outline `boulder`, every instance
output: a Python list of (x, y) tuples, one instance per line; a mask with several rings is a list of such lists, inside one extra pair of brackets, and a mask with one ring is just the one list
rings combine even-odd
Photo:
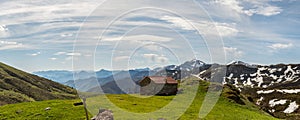
[(98, 114), (94, 117), (93, 116), (92, 120), (114, 120), (113, 116), (113, 112), (110, 110), (104, 109), (100, 109)]

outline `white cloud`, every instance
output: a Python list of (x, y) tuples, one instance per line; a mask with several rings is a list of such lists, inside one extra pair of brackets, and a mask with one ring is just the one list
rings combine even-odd
[(45, 21), (53, 19), (57, 19), (75, 16), (80, 16), (88, 13), (93, 9), (88, 9), (91, 8), (95, 8), (98, 4), (97, 5), (95, 1), (84, 1), (86, 2), (78, 1), (72, 1), (66, 2), (50, 3), (46, 4), (44, 2), (46, 1), (34, 1), (36, 2), (28, 1), (19, 1), (17, 2), (13, 1), (9, 1), (11, 2), (6, 2), (2, 4), (3, 10), (0, 14), (2, 16), (16, 15), (14, 16), (17, 17), (22, 17), (22, 19), (6, 19), (8, 24), (20, 23), (21, 22), (23, 23), (35, 21)]
[(21, 43), (15, 42), (5, 41), (1, 41), (0, 39), (0, 45), (16, 45)]
[(66, 53), (67, 56), (81, 56), (81, 53)]
[(5, 37), (9, 34), (8, 29), (6, 26), (7, 25), (0, 25), (0, 37)]
[(81, 53), (67, 52), (58, 52), (53, 55), (60, 55), (73, 56), (81, 56)]
[(227, 6), (233, 10), (240, 13), (243, 13), (243, 8), (240, 4), (239, 1), (235, 0), (216, 0), (215, 3)]
[[(219, 32), (210, 31), (206, 31), (207, 35), (208, 33), (211, 34), (216, 34), (220, 33), (218, 34), (223, 37), (230, 36), (234, 36), (240, 31), (235, 28), (235, 24), (221, 23), (215, 23), (216, 27), (218, 31)], [(204, 28), (203, 31), (205, 30)]]
[(268, 7), (264, 7), (258, 8), (256, 15), (257, 14), (258, 14), (266, 16), (270, 16), (279, 14), (283, 11), (282, 10), (280, 7), (272, 6), (266, 6)]
[[(235, 27), (235, 23), (230, 24), (228, 23), (211, 22), (207, 21), (198, 21), (184, 20), (183, 18), (170, 16), (165, 16), (161, 18), (161, 19), (171, 23), (175, 26), (180, 28), (184, 30), (196, 30), (196, 27), (199, 31), (200, 29), (200, 34), (212, 35), (217, 36), (219, 35), (224, 37), (227, 36), (233, 36), (237, 34), (238, 32), (238, 31)], [(212, 28), (215, 28), (219, 31), (212, 31), (211, 32)]]
[(5, 31), (8, 31), (8, 27), (7, 29), (6, 25), (0, 25), (0, 32), (3, 31), (1, 32)]
[(71, 33), (64, 33), (66, 34), (61, 34), (61, 37), (72, 37), (74, 35)]
[[(0, 24), (0, 37), (5, 39), (7, 37), (11, 39), (16, 39), (19, 41), (30, 44), (32, 49), (37, 49), (46, 48), (51, 49), (61, 47), (63, 43), (64, 45), (63, 47), (67, 46), (69, 47), (74, 44), (64, 44), (67, 43), (71, 43), (74, 41), (70, 41), (74, 35), (75, 32), (77, 32), (77, 28), (79, 29), (86, 16), (98, 6), (102, 1), (91, 0), (85, 1), (73, 0), (69, 0), (50, 2), (46, 2), (50, 0), (21, 1), (5, 1), (1, 2)], [(0, 49), (7, 49), (18, 48), (22, 45), (12, 45), (8, 46), (2, 47)], [(1, 24), (5, 23), (5, 25), (1, 25)], [(43, 44), (44, 41), (47, 44)]]
[(30, 56), (37, 56), (41, 54), (41, 52), (35, 52), (37, 53), (27, 54)]
[(275, 43), (277, 44), (273, 44), (267, 47), (274, 49), (275, 50), (281, 49), (285, 49), (293, 47), (293, 44), (291, 43), (285, 44), (279, 43)]
[(73, 56), (69, 56), (64, 59), (67, 61), (73, 60)]
[(58, 52), (53, 55), (65, 55), (67, 53), (65, 52)]
[(129, 56), (117, 56), (113, 58), (115, 62), (116, 60), (116, 62), (119, 61), (129, 60)]
[[(232, 10), (238, 13), (243, 14), (250, 16), (254, 15), (255, 14), (266, 16), (270, 16), (279, 14), (283, 11), (282, 10), (280, 7), (269, 4), (270, 1), (266, 0), (215, 0), (214, 2), (221, 5), (227, 6), (227, 8)], [(281, 2), (279, 1), (272, 1), (275, 2)]]
[(181, 28), (184, 30), (195, 30), (193, 26), (191, 25), (191, 21), (189, 21), (179, 17), (165, 16), (160, 19), (167, 21), (171, 23), (173, 23), (174, 26)]
[[(83, 28), (86, 28), (86, 33), (79, 37), (81, 41), (77, 41), (79, 46), (83, 46), (87, 48), (91, 48), (95, 45), (94, 38), (98, 36), (101, 29), (107, 26), (105, 19), (114, 18), (122, 13), (121, 8), (125, 9), (143, 2), (150, 5), (165, 6), (165, 9), (174, 7), (180, 12), (188, 14), (181, 14), (190, 19), (187, 21), (178, 17), (172, 17), (173, 14), (164, 14), (161, 12), (153, 11), (159, 14), (148, 14), (150, 11), (140, 11), (140, 16), (135, 14), (128, 14), (131, 18), (143, 16), (156, 18), (154, 19), (126, 19), (127, 15), (121, 20), (119, 25), (115, 25), (111, 33), (116, 33), (130, 30), (127, 26), (138, 26), (158, 28), (162, 25), (167, 26), (165, 21), (170, 21), (167, 23), (173, 27), (177, 27), (183, 30), (194, 30), (189, 22), (196, 26), (200, 30), (202, 34), (218, 35), (219, 33), (214, 30), (207, 29), (214, 25), (223, 37), (231, 37), (239, 33), (245, 34), (244, 36), (230, 39), (234, 42), (242, 43), (239, 38), (246, 39), (250, 39), (255, 38), (269, 41), (271, 37), (274, 43), (285, 43), (285, 41), (274, 40), (281, 38), (276, 36), (267, 36), (263, 38), (257, 35), (258, 34), (276, 32), (271, 30), (274, 27), (267, 25), (263, 26), (257, 22), (268, 23), (269, 21), (260, 21), (265, 19), (252, 19), (247, 16), (260, 15), (256, 17), (270, 16), (280, 14), (283, 9), (277, 4), (272, 4), (266, 1), (270, 0), (214, 0), (216, 4), (207, 5), (207, 11), (216, 22), (214, 23), (207, 22), (203, 11), (190, 7), (189, 1), (171, 1), (175, 4), (164, 4), (170, 1), (163, 1), (158, 3), (150, 1), (136, 1), (131, 4), (113, 4), (99, 7), (104, 10), (109, 10), (109, 12), (94, 11), (102, 14), (91, 14), (91, 18), (83, 24)], [(0, 45), (0, 49), (13, 49), (27, 47), (22, 44), (37, 46), (40, 48), (49, 50), (57, 55), (63, 56), (52, 56), (60, 59), (65, 56), (68, 61), (75, 55), (83, 56), (86, 54), (80, 51), (81, 54), (70, 53), (74, 40), (69, 39), (74, 37), (76, 32), (81, 25), (85, 17), (97, 7), (101, 2), (94, 0), (83, 1), (73, 0), (64, 1), (46, 2), (41, 0), (35, 1), (9, 1), (1, 2), (2, 10), (0, 14), (0, 23), (5, 25), (0, 26), (0, 34), (9, 29), (9, 33), (11, 40), (17, 42), (10, 44)], [(153, 31), (150, 36), (147, 31), (141, 31), (136, 32), (144, 34), (137, 35), (125, 36), (123, 40), (138, 40), (142, 41), (146, 39), (156, 42), (158, 41), (166, 43), (167, 47), (171, 46), (176, 37), (172, 38), (167, 37), (175, 34), (168, 32), (172, 34), (161, 32), (165, 36), (157, 36), (158, 31)], [(154, 61), (162, 61), (167, 60), (167, 57), (156, 55), (145, 55), (151, 60), (153, 56)], [(231, 52), (236, 56), (242, 56), (243, 51), (233, 48), (228, 48), (227, 52)], [(140, 44), (127, 44), (126, 41), (121, 46), (126, 50), (137, 46)], [(114, 34), (109, 34), (107, 41), (115, 41), (122, 38), (112, 38)], [(160, 50), (154, 45), (144, 47), (152, 50)], [(192, 47), (202, 47), (198, 44), (192, 44)], [(101, 49), (103, 53), (110, 51), (106, 49)], [(244, 42), (246, 44), (257, 42), (255, 41)], [(254, 33), (250, 34), (248, 29), (252, 29)], [(105, 48), (111, 44), (104, 43)], [(55, 50), (66, 51), (56, 53)], [(270, 20), (276, 23), (276, 19)], [(155, 20), (160, 17), (162, 20)], [(283, 21), (283, 26), (287, 23)], [(50, 59), (49, 55), (46, 59)], [(250, 23), (257, 23), (254, 25)], [(120, 1), (114, 1), (117, 3)], [(121, 1), (125, 3), (127, 1)], [(263, 48), (269, 48), (265, 46)], [(178, 45), (183, 45), (179, 43)]]
[(145, 35), (135, 35), (120, 37), (106, 37), (101, 40), (106, 41), (117, 41), (121, 40), (128, 41), (153, 41), (168, 42), (172, 40), (172, 38), (160, 36), (153, 35), (149, 35), (143, 34)]
[(29, 46), (24, 45), (21, 43), (16, 42), (4, 41), (0, 40), (0, 50), (3, 50), (16, 49), (29, 48)]
[(242, 57), (244, 53), (236, 48), (232, 47), (224, 47), (224, 49), (226, 53), (227, 59), (236, 59)]
[(49, 59), (55, 61), (53, 60), (57, 60), (57, 58), (49, 58)]
[(67, 61), (74, 60), (78, 60), (79, 59), (79, 55), (75, 55), (71, 56), (67, 56), (65, 59)]
[(152, 62), (163, 63), (167, 63), (169, 59), (163, 55), (153, 54), (143, 54), (142, 56), (146, 59), (150, 60)]

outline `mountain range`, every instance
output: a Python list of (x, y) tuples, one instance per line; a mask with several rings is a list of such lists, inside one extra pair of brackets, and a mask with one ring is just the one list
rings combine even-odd
[[(156, 75), (156, 76), (167, 75), (166, 70), (171, 70), (181, 71), (180, 77), (187, 77), (192, 74), (196, 74), (200, 71), (204, 70), (210, 67), (211, 65), (205, 63), (199, 60), (195, 60), (187, 61), (180, 65), (171, 65), (160, 67), (154, 69), (144, 68), (129, 70), (125, 70), (111, 71), (102, 69), (98, 71), (94, 72), (90, 71), (59, 71), (55, 70), (47, 71), (41, 71), (33, 72), (33, 74), (55, 81), (68, 86), (73, 87), (80, 91), (95, 91), (101, 86), (105, 93), (113, 93), (118, 94), (128, 92), (139, 92), (139, 86), (128, 86), (128, 91), (124, 91), (120, 90), (116, 82), (123, 82), (119, 84), (129, 85), (128, 81), (129, 82), (134, 81), (132, 82), (138, 83), (143, 77), (147, 76)], [(73, 74), (76, 78), (74, 81)], [(96, 80), (99, 84), (95, 84)]]
[[(220, 81), (225, 85), (231, 85), (244, 95), (247, 99), (255, 104), (265, 111), (278, 118), (290, 118), (292, 119), (300, 117), (299, 115), (300, 111), (299, 107), (300, 103), (300, 64), (289, 64), (267, 65), (254, 65), (239, 61), (234, 61), (226, 65), (212, 64), (207, 64), (199, 60), (191, 60), (179, 65), (170, 65), (153, 69), (148, 68), (125, 71), (114, 71), (102, 70), (95, 72), (94, 76), (89, 78), (84, 78), (75, 80), (76, 85), (73, 80), (63, 83), (76, 88), (81, 91), (96, 92), (101, 92), (113, 94), (132, 93), (138, 93), (139, 91), (138, 81), (142, 79), (145, 76), (153, 76), (170, 75), (169, 71), (174, 72), (170, 74), (175, 78), (180, 74), (180, 79), (186, 78), (192, 76), (200, 78), (207, 81), (213, 81), (211, 78), (215, 75), (223, 72), (224, 74), (223, 78), (218, 80)], [(118, 86), (122, 84), (122, 89)], [(135, 84), (131, 84), (133, 80)], [(96, 81), (100, 84), (95, 84)]]

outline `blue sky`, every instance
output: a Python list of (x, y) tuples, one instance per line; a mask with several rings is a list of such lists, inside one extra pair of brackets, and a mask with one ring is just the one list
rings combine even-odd
[[(146, 67), (154, 68), (160, 66), (170, 64), (178, 64), (191, 59), (199, 59), (207, 63), (227, 63), (233, 60), (240, 60), (251, 63), (260, 64), (295, 63), (300, 63), (299, 45), (300, 11), (300, 1), (294, 0), (194, 0), (174, 0), (170, 1), (148, 0), (130, 0), (126, 1), (118, 0), (86, 0), (82, 1), (72, 0), (61, 1), (49, 0), (26, 1), (16, 0), (14, 1), (1, 1), (0, 26), (0, 61), (29, 72), (44, 70), (79, 70), (120, 69), (128, 69)], [(74, 65), (71, 64), (74, 59)], [(75, 52), (73, 50), (75, 44)]]

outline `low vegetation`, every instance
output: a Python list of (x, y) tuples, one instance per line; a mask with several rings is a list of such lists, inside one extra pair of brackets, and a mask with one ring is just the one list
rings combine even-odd
[(0, 64), (0, 106), (2, 105), (16, 103), (25, 102), (38, 101), (56, 99), (72, 99), (77, 98), (76, 91), (76, 90), (71, 88), (52, 81), (44, 78), (39, 77), (35, 75), (30, 74), (1, 63)]
[[(90, 111), (90, 116), (97, 114), (99, 108), (106, 108), (112, 110), (116, 120), (149, 119), (157, 119), (161, 118), (173, 120), (173, 119), (188, 120), (195, 120), (200, 119), (198, 115), (207, 91), (209, 83), (194, 77), (186, 79), (180, 85), (180, 94), (173, 96), (154, 96), (150, 97), (146, 96), (142, 96), (135, 94), (117, 94), (101, 95), (95, 96), (95, 94), (87, 93), (91, 96), (87, 98), (88, 111)], [(0, 119), (3, 120), (17, 119), (21, 120), (26, 119), (56, 119), (77, 120), (85, 119), (85, 114), (83, 105), (75, 106), (73, 104), (81, 101), (79, 100), (52, 100), (36, 102), (36, 99), (32, 96), (20, 93), (20, 94), (12, 90), (1, 90), (0, 95), (10, 96), (10, 99), (15, 100), (22, 99), (18, 101), (28, 101), (23, 103), (5, 105), (0, 107)], [(260, 110), (247, 99), (231, 86), (225, 86), (220, 98), (212, 110), (204, 119), (223, 119), (227, 120), (236, 119), (262, 119), (266, 120), (275, 118)], [(50, 90), (51, 95), (66, 95), (64, 96), (72, 95), (72, 92), (65, 91), (64, 93), (60, 92), (69, 88), (60, 89), (59, 87), (52, 87)], [(32, 83), (32, 88), (35, 88), (40, 83)], [(218, 84), (214, 84), (214, 89), (218, 89), (220, 87)], [(41, 84), (42, 86), (48, 87)]]
[[(99, 108), (104, 108), (111, 109), (114, 113), (114, 117), (117, 119), (127, 120), (134, 119), (157, 119), (161, 118), (170, 119), (174, 119), (178, 118), (181, 120), (195, 120), (199, 119), (198, 114), (207, 90), (209, 82), (201, 81), (196, 78), (189, 78), (182, 83), (182, 88), (184, 93), (180, 94), (176, 96), (156, 96), (148, 97), (137, 95), (102, 95), (94, 97), (87, 98), (88, 108), (92, 114), (96, 114)], [(229, 120), (236, 119), (265, 119), (263, 120), (272, 119), (277, 119), (260, 110), (254, 105), (237, 92), (233, 90), (228, 86), (225, 86), (224, 91), (221, 96), (217, 103), (209, 114), (204, 118), (209, 120), (214, 119), (225, 119)], [(195, 98), (185, 98), (193, 95), (189, 91), (197, 89), (194, 85), (199, 81), (199, 86), (197, 94)], [(187, 108), (183, 115), (179, 114), (183, 111), (180, 110), (185, 110), (185, 107)], [(185, 105), (189, 104), (188, 103), (190, 99), (192, 103), (187, 107)]]
[(30, 120), (35, 119), (60, 120), (85, 120), (85, 113), (83, 105), (77, 106), (72, 105), (77, 102), (82, 102), (79, 100), (47, 100), (49, 101), (30, 102), (14, 104), (5, 105), (0, 107), (0, 120)]

